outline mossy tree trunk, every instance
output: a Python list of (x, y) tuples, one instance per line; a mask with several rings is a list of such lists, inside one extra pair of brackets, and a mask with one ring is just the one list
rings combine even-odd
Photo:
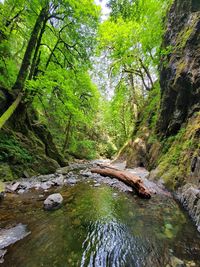
[(43, 26), (43, 22), (47, 19), (48, 13), (48, 5), (44, 6), (46, 7), (43, 7), (37, 19), (30, 37), (23, 59), (20, 70), (19, 71), (17, 79), (13, 87), (13, 90), (17, 90), (15, 91), (20, 92), (24, 89), (26, 80), (29, 73), (29, 69), (31, 65), (31, 61), (32, 57), (34, 51), (38, 40), (38, 36), (41, 31), (41, 29)]
[(21, 94), (23, 93), (19, 93), (19, 94), (16, 99), (12, 104), (3, 114), (0, 118), (0, 130), (6, 122), (12, 115), (18, 106), (21, 100), (23, 95)]
[[(16, 99), (13, 102), (9, 107), (3, 114), (0, 119), (0, 129), (3, 127), (6, 122), (10, 118), (17, 108), (19, 108), (19, 105), (22, 100), (24, 95), (23, 91), (25, 87), (25, 83), (29, 73), (29, 69), (31, 65), (32, 57), (33, 53), (36, 48), (36, 43), (38, 47), (38, 41), (42, 42), (41, 41), (42, 36), (41, 35), (44, 31), (44, 25), (46, 22), (48, 18), (48, 8), (49, 8), (48, 4), (44, 7), (43, 7), (39, 15), (38, 16), (31, 34), (22, 62), (16, 81), (12, 89), (13, 89), (13, 94)], [(20, 109), (24, 111), (24, 108)]]

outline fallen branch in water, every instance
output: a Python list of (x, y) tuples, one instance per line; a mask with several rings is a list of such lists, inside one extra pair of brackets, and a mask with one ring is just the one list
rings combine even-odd
[(92, 171), (90, 172), (99, 174), (103, 176), (107, 176), (113, 178), (115, 178), (125, 183), (135, 189), (138, 195), (142, 198), (148, 199), (152, 197), (151, 196), (150, 191), (146, 188), (145, 187), (143, 181), (138, 177), (127, 171), (122, 171), (114, 168), (110, 168), (106, 166), (105, 168), (94, 168), (90, 170)]

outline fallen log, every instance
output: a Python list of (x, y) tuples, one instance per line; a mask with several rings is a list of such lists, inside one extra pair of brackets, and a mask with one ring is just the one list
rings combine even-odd
[(122, 171), (117, 169), (111, 168), (107, 167), (109, 168), (94, 168), (90, 170), (92, 171), (90, 172), (99, 174), (103, 176), (107, 176), (113, 178), (115, 178), (121, 181), (135, 189), (137, 194), (142, 198), (148, 199), (152, 197), (151, 196), (150, 192), (144, 185), (143, 181), (138, 177), (127, 171)]

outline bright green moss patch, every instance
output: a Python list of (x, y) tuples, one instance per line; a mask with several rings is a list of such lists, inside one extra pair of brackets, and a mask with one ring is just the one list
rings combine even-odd
[(198, 133), (200, 129), (200, 114), (198, 113), (191, 118), (185, 128), (182, 128), (176, 136), (168, 138), (163, 144), (162, 154), (159, 160), (158, 171), (159, 169), (159, 176), (161, 176), (166, 184), (169, 188), (174, 189), (181, 185), (185, 182), (186, 178), (190, 176), (190, 171), (191, 161), (194, 156), (199, 155), (200, 151), (199, 140)]

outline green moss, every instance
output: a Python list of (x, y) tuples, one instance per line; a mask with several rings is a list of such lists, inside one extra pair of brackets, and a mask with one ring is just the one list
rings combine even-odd
[(0, 193), (4, 192), (5, 190), (5, 184), (4, 183), (0, 181)]
[(177, 44), (176, 48), (181, 49), (185, 47), (188, 40), (193, 31), (193, 26), (195, 25), (191, 25), (187, 27), (179, 33), (177, 40), (178, 40), (177, 43)]
[(163, 147), (161, 156), (159, 160), (158, 170), (160, 178), (162, 177), (167, 186), (171, 189), (175, 189), (179, 186), (184, 184), (186, 180), (190, 175), (190, 167), (192, 158), (200, 153), (199, 139), (197, 134), (200, 128), (200, 114), (198, 113), (191, 118), (187, 125), (181, 129), (177, 135), (169, 138), (163, 143)]
[(180, 60), (180, 62), (179, 60), (176, 66), (176, 76), (174, 80), (174, 86), (177, 82), (177, 80), (181, 75), (184, 71), (187, 66), (187, 64), (184, 59), (184, 58)]
[(192, 19), (191, 17), (190, 23), (188, 23), (185, 27), (179, 34), (177, 38), (176, 47), (175, 45), (175, 50), (180, 50), (184, 48), (185, 48), (186, 44), (194, 30), (199, 20), (199, 15), (194, 13)]
[(150, 92), (147, 100), (143, 108), (142, 109), (142, 115), (141, 113), (142, 120), (140, 124), (140, 129), (137, 133), (137, 135), (139, 135), (143, 132), (143, 128), (146, 127), (148, 127), (148, 129), (153, 130), (155, 129), (158, 118), (158, 112), (160, 104), (160, 86), (158, 82), (154, 85), (154, 87)]
[(14, 180), (16, 177), (13, 173), (10, 167), (7, 163), (0, 163), (0, 180), (3, 181), (7, 181)]
[(12, 104), (3, 114), (0, 118), (0, 130), (3, 127), (6, 122), (12, 115), (18, 106), (22, 98), (22, 94), (20, 93), (16, 99)]
[(14, 137), (14, 136), (6, 134), (3, 132), (1, 132), (0, 135), (0, 162), (9, 162), (14, 164), (18, 164), (22, 163), (23, 164), (28, 163), (32, 161), (32, 157), (28, 151), (24, 148), (22, 146)]

